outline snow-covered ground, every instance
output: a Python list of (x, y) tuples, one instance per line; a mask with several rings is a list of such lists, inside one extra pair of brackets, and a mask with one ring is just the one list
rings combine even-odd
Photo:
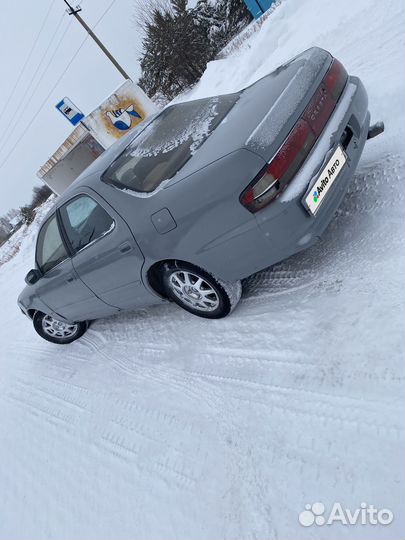
[[(404, 16), (402, 0), (299, 0), (285, 0), (233, 57), (213, 62), (189, 98), (234, 90), (253, 81), (311, 44), (325, 47), (342, 60), (350, 72), (361, 77), (368, 88), (372, 120), (385, 120), (386, 134), (367, 143), (359, 168), (343, 204), (318, 245), (246, 281), (243, 299), (230, 318), (213, 322), (196, 318), (170, 304), (97, 322), (80, 341), (64, 348), (41, 340), (15, 306), (25, 273), (31, 267), (38, 219), (29, 230), (21, 229), (12, 240), (18, 253), (7, 262), (10, 244), (0, 250), (1, 345), (0, 364), (0, 538), (5, 539), (250, 538), (399, 538), (404, 536), (403, 284), (404, 276), (403, 230), (404, 222)], [(394, 521), (388, 526), (300, 525), (297, 517), (307, 504), (318, 501), (330, 508), (335, 501), (355, 511), (362, 502), (394, 511)]]

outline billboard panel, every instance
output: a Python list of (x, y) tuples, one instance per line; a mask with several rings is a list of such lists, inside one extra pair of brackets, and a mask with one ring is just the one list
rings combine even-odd
[(122, 84), (119, 88), (88, 116), (84, 120), (85, 125), (104, 148), (107, 148), (149, 116), (157, 111), (157, 107), (153, 103), (140, 88), (129, 80)]

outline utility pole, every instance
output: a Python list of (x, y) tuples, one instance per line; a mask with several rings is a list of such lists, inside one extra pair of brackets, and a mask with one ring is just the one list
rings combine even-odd
[(82, 9), (79, 5), (74, 8), (69, 4), (68, 0), (64, 0), (65, 4), (69, 7), (67, 11), (69, 15), (73, 15), (83, 27), (90, 36), (96, 43), (107, 57), (113, 64), (120, 73), (125, 79), (130, 79), (129, 75), (125, 71), (117, 61), (102, 43), (90, 28), (81, 17), (79, 13)]

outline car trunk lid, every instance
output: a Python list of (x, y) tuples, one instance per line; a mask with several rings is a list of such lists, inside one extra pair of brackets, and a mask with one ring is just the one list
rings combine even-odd
[(267, 162), (275, 153), (307, 105), (331, 63), (332, 57), (328, 52), (318, 48), (312, 48), (299, 55), (290, 61), (251, 85), (240, 93), (239, 99), (222, 121), (205, 141), (198, 153), (184, 165), (179, 176), (174, 181), (185, 178), (197, 170), (230, 153), (243, 148), (255, 153)]
[(332, 57), (327, 51), (317, 48), (312, 48), (299, 55), (287, 64), (276, 70), (276, 76), (286, 70), (289, 76), (283, 80), (284, 85), (279, 90), (278, 96), (270, 105), (266, 113), (249, 135), (245, 144), (247, 148), (261, 155), (264, 159), (269, 160), (286, 137), (299, 118), (313, 96), (332, 61)]

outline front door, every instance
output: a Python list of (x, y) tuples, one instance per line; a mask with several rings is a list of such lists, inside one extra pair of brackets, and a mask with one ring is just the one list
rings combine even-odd
[(60, 215), (68, 242), (71, 248), (73, 267), (81, 279), (94, 293), (97, 297), (112, 306), (122, 309), (127, 309), (148, 304), (151, 299), (151, 294), (144, 286), (141, 279), (141, 271), (144, 260), (143, 256), (129, 228), (123, 219), (112, 208), (105, 200), (89, 188), (83, 188), (83, 193), (77, 195), (60, 208)]
[(57, 315), (71, 321), (85, 320), (105, 316), (118, 311), (100, 300), (79, 278), (74, 270), (72, 262), (62, 240), (56, 216), (52, 215), (42, 227), (38, 236), (36, 255), (36, 262), (43, 275), (35, 286), (35, 291), (46, 305)]

